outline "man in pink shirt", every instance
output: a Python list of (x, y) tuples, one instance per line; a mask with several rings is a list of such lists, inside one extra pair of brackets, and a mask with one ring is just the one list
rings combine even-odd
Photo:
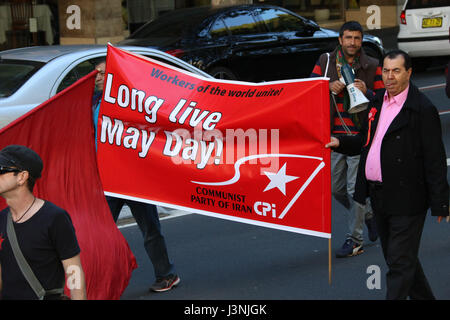
[(383, 99), (383, 103), (380, 114), (377, 128), (367, 157), (365, 171), (367, 180), (382, 182), (381, 166), (380, 159), (381, 144), (385, 134), (393, 119), (397, 116), (406, 100), (409, 87), (409, 81), (406, 89), (396, 95), (391, 96), (387, 90), (385, 93)]
[(412, 70), (410, 57), (400, 49), (387, 54), (383, 62), (382, 75), (386, 90), (373, 99), (368, 117), (358, 135), (333, 138), (326, 146), (337, 152), (350, 155), (361, 154), (354, 196), (355, 201), (363, 204), (368, 196), (370, 198), (385, 260), (389, 269), (386, 275), (387, 299), (435, 299), (418, 258), (418, 252), (427, 210), (431, 208), (431, 216), (438, 216), (438, 223), (444, 217), (449, 217), (449, 188), (447, 180), (447, 170), (446, 155), (442, 139), (441, 123), (437, 110), (429, 100), (410, 80)]

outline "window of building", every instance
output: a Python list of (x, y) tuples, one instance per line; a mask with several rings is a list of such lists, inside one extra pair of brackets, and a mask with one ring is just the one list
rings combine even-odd
[[(341, 20), (345, 18), (344, 10), (348, 4), (352, 1), (358, 2), (360, 0), (285, 0), (281, 6), (292, 11), (307, 19), (312, 19), (320, 24), (325, 22), (323, 21)], [(318, 15), (318, 10), (323, 11), (327, 9), (328, 13), (324, 19)]]

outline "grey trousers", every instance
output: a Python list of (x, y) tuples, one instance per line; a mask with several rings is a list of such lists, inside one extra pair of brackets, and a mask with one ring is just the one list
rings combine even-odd
[(345, 239), (350, 239), (359, 244), (363, 244), (363, 231), (365, 219), (371, 219), (373, 216), (369, 198), (364, 206), (353, 200), (356, 179), (360, 156), (348, 156), (335, 152), (331, 152), (331, 172), (332, 194), (336, 200), (344, 206), (347, 210), (347, 214), (348, 232)]

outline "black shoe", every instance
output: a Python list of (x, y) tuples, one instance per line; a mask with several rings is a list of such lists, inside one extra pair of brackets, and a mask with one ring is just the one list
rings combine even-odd
[(347, 239), (343, 245), (341, 249), (339, 249), (336, 253), (336, 257), (339, 258), (348, 257), (358, 255), (364, 252), (362, 244), (358, 244), (352, 240), (351, 239)]
[(378, 239), (378, 235), (376, 225), (375, 218), (365, 219), (365, 223), (368, 229), (368, 234), (369, 240), (373, 242), (377, 240)]
[(167, 291), (178, 285), (180, 283), (180, 279), (177, 275), (173, 274), (170, 275), (166, 277), (158, 278), (155, 282), (150, 288), (150, 291), (158, 292), (162, 292)]

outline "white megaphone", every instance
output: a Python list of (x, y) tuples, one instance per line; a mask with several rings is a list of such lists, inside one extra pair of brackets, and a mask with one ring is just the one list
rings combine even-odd
[(345, 83), (350, 99), (350, 107), (347, 113), (357, 113), (366, 110), (368, 105), (369, 101), (365, 96), (359, 89), (354, 86), (354, 80), (355, 78), (353, 69), (347, 64), (346, 64), (341, 67), (341, 73)]

